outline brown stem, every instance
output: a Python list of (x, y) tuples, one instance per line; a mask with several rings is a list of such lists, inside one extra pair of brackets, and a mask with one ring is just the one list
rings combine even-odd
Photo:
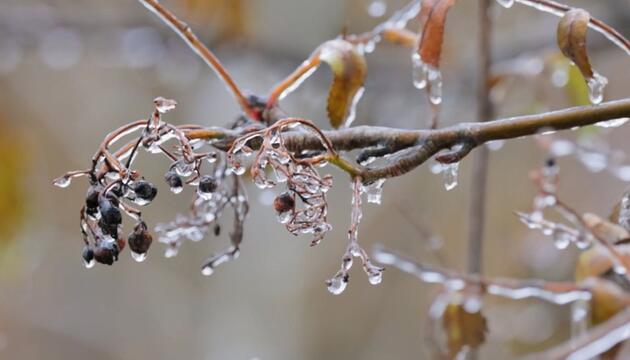
[(145, 7), (155, 14), (184, 40), (190, 48), (206, 62), (224, 82), (236, 99), (240, 106), (243, 112), (252, 118), (257, 120), (257, 116), (252, 109), (249, 101), (237, 85), (231, 76), (215, 55), (201, 42), (188, 25), (180, 20), (170, 11), (160, 4), (159, 0), (139, 0)]
[[(472, 273), (481, 273), (482, 269), (483, 245), (483, 237), (484, 233), (486, 193), (489, 162), (489, 152), (487, 147), (481, 147), (477, 153), (473, 163), (471, 186), (471, 198), (468, 216), (469, 221), (468, 234), (468, 271)], [(486, 121), (492, 118), (494, 111), (489, 95), (490, 89), (488, 85), (488, 80), (490, 76), (491, 58), (492, 21), (490, 14), (494, 0), (480, 0), (479, 10), (480, 14), (479, 70), (479, 74), (477, 94), (478, 114), (478, 121)]]

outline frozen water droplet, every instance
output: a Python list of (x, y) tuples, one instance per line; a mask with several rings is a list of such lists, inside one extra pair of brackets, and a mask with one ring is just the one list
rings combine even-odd
[(376, 18), (378, 17), (382, 17), (386, 13), (387, 9), (387, 5), (385, 1), (383, 0), (371, 0), (368, 6), (367, 10), (369, 15)]
[(612, 120), (600, 122), (595, 124), (595, 126), (606, 128), (614, 128), (619, 127), (627, 123), (630, 119), (630, 118), (624, 118), (614, 119)]
[(567, 248), (571, 242), (571, 237), (568, 233), (564, 232), (557, 232), (554, 236), (554, 244), (557, 249), (562, 250)]
[(206, 266), (202, 268), (202, 275), (207, 276), (209, 276), (213, 274), (214, 270), (211, 266)]
[(604, 97), (604, 90), (608, 82), (608, 79), (596, 72), (594, 72), (592, 77), (587, 80), (589, 91), (589, 95), (591, 103), (598, 104), (602, 102)]
[(165, 257), (168, 258), (174, 257), (177, 256), (178, 252), (178, 248), (177, 247), (169, 246), (165, 251)]
[(370, 203), (381, 204), (382, 192), (383, 186), (385, 182), (385, 179), (379, 179), (370, 184), (366, 185), (361, 185), (361, 191), (367, 195), (367, 201)]
[(449, 191), (455, 188), (458, 184), (458, 178), (459, 162), (449, 164), (444, 164), (442, 170), (443, 177), (444, 181), (445, 190)]
[(437, 105), (441, 104), (442, 100), (442, 78), (441, 71), (431, 66), (427, 66), (427, 74), (429, 95), (429, 99), (432, 104)]
[(346, 289), (347, 285), (347, 279), (343, 274), (339, 274), (334, 277), (326, 282), (328, 291), (335, 295), (338, 295), (342, 293)]
[(170, 191), (175, 194), (178, 194), (182, 192), (183, 188), (182, 186), (172, 186), (174, 187), (170, 187)]
[(176, 164), (174, 168), (175, 172), (180, 176), (185, 177), (192, 175), (194, 169), (193, 168), (192, 164), (184, 163), (186, 162), (179, 160)]
[(378, 269), (371, 272), (368, 276), (368, 281), (373, 285), (377, 285), (381, 283), (383, 275), (382, 270)]
[(624, 265), (620, 264), (615, 264), (613, 267), (614, 272), (620, 275), (625, 275), (627, 271)]
[(559, 139), (552, 142), (550, 149), (550, 153), (555, 157), (560, 157), (569, 155), (573, 153), (575, 146), (570, 140)]
[(230, 171), (235, 174), (240, 176), (244, 174), (246, 170), (245, 167), (238, 165), (240, 166), (234, 166), (229, 168)]
[(144, 206), (150, 203), (150, 201), (139, 197), (135, 197), (133, 200), (134, 203), (140, 206)]
[(481, 309), (482, 307), (482, 303), (480, 297), (475, 295), (476, 296), (470, 296), (465, 299), (463, 305), (464, 310), (469, 313), (472, 314), (478, 313)]
[(418, 53), (414, 52), (412, 55), (412, 78), (414, 87), (418, 89), (424, 89), (427, 84), (427, 75), (426, 66)]
[(91, 259), (90, 261), (85, 261), (85, 258), (83, 261), (83, 264), (86, 269), (90, 269), (93, 268), (96, 263), (95, 259)]
[(208, 201), (212, 200), (213, 196), (213, 193), (211, 192), (206, 192), (200, 191), (198, 188), (197, 192), (198, 196), (204, 200)]
[(67, 176), (63, 176), (54, 180), (54, 185), (61, 188), (65, 188), (69, 186), (71, 182), (71, 177)]
[(169, 111), (174, 109), (178, 103), (174, 100), (170, 99), (166, 99), (162, 97), (159, 97), (154, 100), (154, 102), (157, 110), (161, 113), (165, 113)]
[(497, 151), (501, 149), (504, 146), (505, 142), (504, 140), (493, 140), (495, 141), (490, 141), (485, 144), (490, 151)]
[(288, 211), (278, 214), (277, 219), (281, 224), (285, 224), (289, 223), (293, 215), (294, 214), (290, 211)]
[(131, 251), (131, 255), (133, 259), (137, 262), (143, 262), (147, 257), (147, 253), (138, 253)]
[(515, 0), (497, 0), (498, 3), (505, 8), (511, 8), (513, 5)]

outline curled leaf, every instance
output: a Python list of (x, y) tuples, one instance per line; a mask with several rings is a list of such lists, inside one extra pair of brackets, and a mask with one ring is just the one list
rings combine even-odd
[(436, 69), (439, 68), (447, 11), (454, 5), (456, 0), (423, 0), (420, 15), (420, 19), (422, 26), (422, 30), (417, 52), (424, 63), (432, 66)]
[(330, 89), (327, 104), (327, 110), (330, 122), (334, 128), (338, 128), (342, 126), (348, 127), (354, 119), (354, 110), (355, 106), (363, 92), (363, 85), (365, 77), (367, 73), (367, 63), (362, 53), (352, 44), (346, 40), (338, 39), (334, 39), (322, 44), (320, 50), (320, 60), (326, 62), (330, 67), (333, 73), (333, 82)]
[(475, 349), (485, 342), (485, 337), (488, 330), (487, 325), (487, 321), (480, 311), (474, 312), (468, 312), (461, 303), (451, 302), (447, 306), (443, 315), (443, 326), (447, 336), (447, 345), (450, 359), (456, 358), (459, 353), (466, 348)]
[(593, 77), (593, 71), (588, 56), (586, 46), (586, 38), (590, 16), (588, 12), (582, 9), (575, 8), (568, 11), (559, 22), (557, 30), (557, 39), (559, 48), (565, 56), (575, 63), (584, 77), (588, 79)]
[(592, 103), (600, 103), (603, 99), (603, 91), (608, 81), (606, 78), (594, 71), (590, 63), (586, 47), (586, 39), (588, 27), (590, 20), (590, 15), (586, 10), (575, 8), (566, 12), (558, 25), (557, 32), (557, 39), (558, 45), (563, 54), (575, 64), (586, 80), (589, 88), (589, 95)]

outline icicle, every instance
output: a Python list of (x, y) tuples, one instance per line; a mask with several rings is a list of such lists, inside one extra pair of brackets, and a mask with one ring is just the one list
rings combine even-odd
[(444, 182), (445, 190), (449, 191), (455, 188), (458, 184), (458, 178), (459, 162), (448, 164), (443, 165), (443, 169), (442, 171)]
[(412, 75), (413, 85), (418, 89), (424, 89), (427, 84), (427, 77), (426, 64), (422, 61), (420, 55), (416, 52), (412, 52)]
[(379, 179), (367, 185), (361, 185), (361, 192), (367, 194), (367, 201), (370, 203), (381, 204), (381, 199), (383, 186), (385, 182), (385, 179)]
[(589, 91), (589, 97), (592, 104), (598, 104), (602, 102), (604, 97), (604, 91), (605, 87), (608, 83), (608, 79), (596, 72), (594, 72), (593, 76), (587, 80)]
[(590, 308), (590, 302), (585, 300), (578, 300), (573, 303), (571, 307), (571, 339), (572, 341), (576, 340), (582, 336), (587, 332), (589, 316)]
[(432, 104), (437, 105), (441, 104), (442, 100), (442, 78), (441, 71), (431, 66), (427, 66), (427, 75), (428, 83), (429, 99)]

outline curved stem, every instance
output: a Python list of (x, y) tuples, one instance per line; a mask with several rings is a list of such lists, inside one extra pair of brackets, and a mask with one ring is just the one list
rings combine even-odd
[(226, 85), (238, 102), (243, 112), (254, 119), (258, 120), (255, 112), (251, 109), (251, 105), (247, 98), (237, 85), (231, 76), (215, 55), (201, 42), (188, 25), (180, 20), (171, 12), (160, 4), (159, 0), (138, 0), (148, 9), (155, 14), (187, 43), (190, 48), (206, 62)]
[[(605, 36), (610, 41), (630, 55), (630, 41), (612, 27), (601, 20), (591, 17), (590, 20), (589, 27)], [(573, 7), (550, 0), (515, 0), (517, 3), (561, 17), (568, 11)]]

